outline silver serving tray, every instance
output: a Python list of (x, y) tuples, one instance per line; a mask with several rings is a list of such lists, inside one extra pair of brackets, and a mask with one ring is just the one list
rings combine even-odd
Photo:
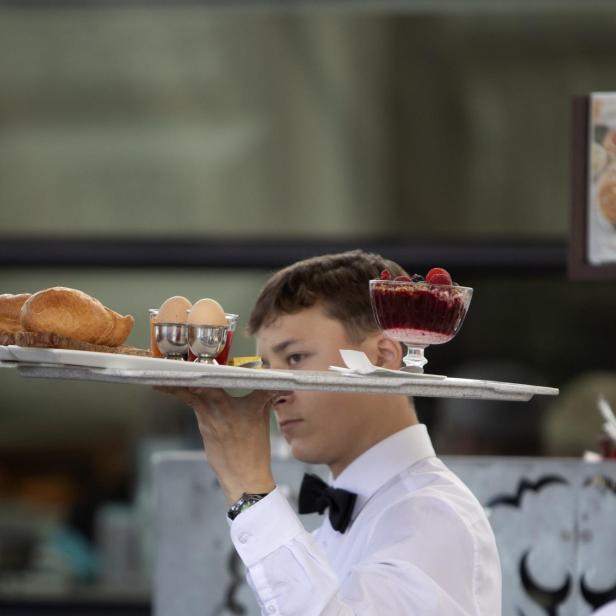
[(211, 366), (206, 370), (194, 371), (133, 370), (82, 366), (25, 363), (21, 362), (12, 364), (22, 377), (148, 385), (220, 388), (239, 394), (254, 390), (305, 390), (353, 393), (400, 394), (412, 396), (498, 400), (528, 401), (535, 395), (558, 395), (559, 391), (555, 388), (514, 383), (470, 379), (452, 378), (428, 375), (411, 375), (407, 377), (369, 376), (352, 376), (331, 372), (263, 370)]

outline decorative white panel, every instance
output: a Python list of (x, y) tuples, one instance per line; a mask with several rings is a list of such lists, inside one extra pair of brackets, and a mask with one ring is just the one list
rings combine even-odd
[[(616, 463), (588, 464), (576, 461), (547, 458), (444, 458), (445, 463), (465, 481), (486, 509), (498, 543), (503, 573), (503, 616), (586, 616), (616, 597)], [(226, 616), (231, 614), (258, 615), (259, 611), (244, 578), (243, 566), (235, 554), (229, 536), (225, 514), (227, 507), (223, 494), (201, 453), (165, 453), (156, 458), (155, 467), (158, 549), (154, 594), (155, 616)], [(302, 474), (309, 468), (291, 458), (274, 460), (274, 472), (277, 482), (295, 505)], [(312, 529), (319, 523), (319, 516), (304, 517), (307, 528)], [(322, 468), (316, 468), (320, 475), (327, 475)]]

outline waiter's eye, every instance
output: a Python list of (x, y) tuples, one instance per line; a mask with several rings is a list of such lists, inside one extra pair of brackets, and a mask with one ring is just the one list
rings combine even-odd
[(297, 365), (302, 362), (301, 361), (305, 359), (307, 355), (304, 353), (294, 353), (287, 356), (287, 361), (288, 365), (293, 366)]

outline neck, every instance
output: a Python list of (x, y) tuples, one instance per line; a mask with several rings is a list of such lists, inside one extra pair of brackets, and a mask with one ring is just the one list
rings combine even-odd
[(379, 442), (404, 429), (419, 423), (416, 414), (412, 399), (404, 396), (387, 395), (387, 396), (375, 396), (369, 407), (363, 438), (357, 442), (351, 454), (344, 459), (333, 460), (328, 465), (334, 479), (357, 458)]

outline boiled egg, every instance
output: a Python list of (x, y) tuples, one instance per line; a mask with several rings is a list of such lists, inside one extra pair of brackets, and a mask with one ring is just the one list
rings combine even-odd
[(206, 298), (198, 301), (193, 305), (189, 312), (187, 322), (194, 325), (222, 326), (227, 324), (225, 313), (221, 305), (216, 301), (210, 298)]
[(160, 308), (155, 322), (162, 323), (185, 323), (187, 319), (187, 312), (191, 309), (192, 305), (188, 299), (182, 296), (173, 296), (164, 301)]

